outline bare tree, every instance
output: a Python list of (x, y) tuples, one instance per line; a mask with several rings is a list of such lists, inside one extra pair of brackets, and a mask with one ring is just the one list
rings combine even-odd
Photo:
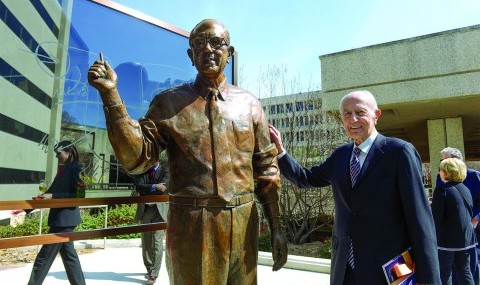
[[(285, 94), (291, 95), (268, 97), (262, 101), (270, 123), (276, 126), (282, 133), (282, 138), (285, 148), (303, 165), (307, 167), (320, 163), (330, 155), (335, 148), (346, 142), (347, 138), (342, 129), (340, 122), (322, 110), (322, 96), (321, 91), (310, 90), (306, 92), (300, 92), (299, 80), (295, 78), (289, 80), (286, 68), (282, 67), (269, 66), (260, 78), (263, 85), (261, 89), (270, 95)], [(281, 202), (282, 216), (288, 238), (293, 244), (301, 244), (311, 240), (313, 234), (322, 231), (330, 234), (334, 216), (333, 195), (330, 187), (324, 187), (320, 189), (299, 189), (285, 179), (282, 179)], [(287, 93), (294, 90), (298, 93)]]

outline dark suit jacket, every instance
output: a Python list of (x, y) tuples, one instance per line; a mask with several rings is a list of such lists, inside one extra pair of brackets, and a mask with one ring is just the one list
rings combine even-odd
[(353, 242), (355, 265), (355, 270), (361, 278), (360, 284), (379, 285), (387, 284), (382, 269), (382, 265), (412, 245), (416, 261), (417, 282), (440, 284), (438, 258), (434, 223), (422, 182), (421, 160), (413, 145), (399, 139), (386, 137), (378, 134), (365, 160), (354, 188), (350, 183), (349, 163), (353, 148), (353, 142), (337, 148), (327, 160), (321, 164), (308, 169), (301, 166), (288, 154), (279, 159), (281, 173), (299, 187), (320, 187), (332, 185), (335, 205), (335, 221), (332, 236), (332, 260), (331, 285), (341, 285), (343, 281), (349, 248), (350, 236)]
[[(478, 216), (480, 213), (480, 172), (476, 170), (472, 169), (467, 169), (467, 175), (465, 179), (465, 180), (461, 183), (468, 188), (472, 197), (473, 201), (473, 208), (472, 208), (474, 216)], [(441, 180), (439, 175), (437, 175), (436, 186), (444, 185), (443, 181)]]
[(473, 227), (471, 221), (473, 214), (472, 210), (473, 202), (469, 189), (462, 183), (455, 183), (449, 182), (445, 184), (437, 186), (433, 194), (432, 205), (432, 211), (435, 223), (439, 248), (458, 249), (463, 249), (475, 245), (476, 241)]
[[(150, 178), (149, 176), (150, 170), (140, 175), (134, 177), (135, 190), (141, 195), (168, 195), (168, 186), (169, 176), (168, 167), (161, 163), (159, 165), (154, 177), (154, 182), (150, 182)], [(151, 192), (151, 185), (159, 183), (163, 183), (167, 186), (167, 190), (164, 192)], [(166, 221), (166, 207), (167, 207), (165, 203), (156, 203), (157, 207), (162, 219)], [(136, 210), (135, 220), (140, 221), (142, 217), (145, 208), (145, 204), (138, 204), (137, 211)]]
[[(53, 199), (62, 198), (73, 198), (76, 196), (77, 184), (80, 180), (79, 173), (80, 175), (81, 167), (77, 164), (67, 164), (61, 174), (57, 175), (46, 193), (51, 193)], [(79, 207), (69, 207), (67, 208), (52, 208), (49, 213), (48, 222), (49, 227), (74, 227), (81, 223), (81, 220)]]

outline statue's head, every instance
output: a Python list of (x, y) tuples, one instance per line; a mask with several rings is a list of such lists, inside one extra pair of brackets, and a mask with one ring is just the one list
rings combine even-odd
[(196, 68), (200, 75), (206, 78), (215, 79), (224, 76), (223, 71), (230, 58), (234, 52), (234, 47), (230, 45), (230, 39), (228, 31), (222, 23), (212, 19), (205, 19), (195, 26), (191, 32), (189, 43), (190, 47), (187, 52), (193, 64)]

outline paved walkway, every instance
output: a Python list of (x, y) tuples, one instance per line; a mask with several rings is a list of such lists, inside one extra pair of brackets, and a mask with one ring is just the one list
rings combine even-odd
[[(108, 247), (108, 244), (106, 249), (99, 249), (91, 253), (86, 253), (79, 255), (86, 279), (87, 285), (128, 284), (147, 284), (144, 278), (145, 270), (142, 260), (141, 253), (141, 248), (137, 246), (131, 247)], [(284, 268), (277, 272), (272, 272), (271, 267), (258, 265), (258, 285), (268, 284), (283, 285), (299, 284), (306, 285), (329, 285), (329, 275), (319, 273), (289, 269)], [(27, 284), (33, 264), (31, 263), (23, 266), (5, 267), (0, 267), (0, 284), (17, 285), (23, 285)], [(62, 285), (69, 284), (62, 262), (58, 255), (44, 283), (46, 285)], [(162, 285), (169, 284), (164, 262), (163, 259), (160, 275), (155, 284)]]

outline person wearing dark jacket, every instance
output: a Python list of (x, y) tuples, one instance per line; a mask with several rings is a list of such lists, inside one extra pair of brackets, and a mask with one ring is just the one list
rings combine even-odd
[(338, 147), (325, 161), (310, 168), (303, 167), (286, 151), (281, 139), (281, 134), (274, 126), (270, 126), (270, 135), (278, 150), (279, 164), (282, 175), (300, 188), (332, 186), (335, 206), (335, 221), (332, 236), (332, 248), (331, 285), (383, 285), (387, 283), (381, 266), (411, 246), (415, 261), (415, 281), (417, 285), (424, 284), (438, 285), (440, 281), (436, 239), (433, 219), (421, 178), (422, 172), (420, 156), (413, 145), (400, 139), (384, 136), (377, 131), (375, 126), (381, 114), (374, 96), (369, 91), (361, 90), (351, 92), (344, 96), (340, 103), (340, 116), (346, 133), (353, 141)]
[(469, 190), (462, 182), (466, 176), (466, 167), (462, 160), (454, 158), (447, 158), (441, 161), (439, 169), (441, 179), (445, 184), (438, 185), (434, 191), (432, 202), (432, 212), (436, 228), (441, 279), (443, 285), (448, 285), (452, 284), (452, 271), (454, 271), (459, 284), (466, 285), (473, 285), (474, 281), (470, 267), (470, 250), (476, 246), (476, 240), (473, 226), (471, 220), (474, 215), (472, 210), (473, 206), (473, 200)]
[[(154, 284), (159, 275), (163, 254), (163, 241), (165, 233), (163, 230), (141, 232), (142, 252), (143, 261), (147, 271), (145, 277), (149, 285)], [(140, 175), (134, 177), (135, 189), (139, 195), (168, 195), (167, 186), (169, 178), (168, 168), (158, 162), (146, 172)], [(166, 221), (167, 217), (168, 206), (164, 203), (147, 203), (145, 204), (138, 204), (135, 219), (143, 224), (162, 222)]]
[[(480, 238), (480, 229), (478, 225), (480, 218), (480, 172), (473, 169), (467, 168), (466, 173), (466, 177), (462, 184), (468, 188), (472, 197), (473, 201), (473, 205), (472, 210), (474, 215), (471, 221), (475, 231), (477, 242)], [(476, 248), (470, 248), (470, 267), (474, 280), (474, 285), (479, 285), (479, 272), (478, 261), (480, 258), (480, 248), (478, 244)], [(455, 158), (464, 161), (463, 154), (459, 149), (451, 147), (446, 147), (440, 152), (441, 160), (448, 158)], [(455, 274), (455, 270), (452, 273), (452, 285), (462, 285), (457, 282)], [(445, 184), (440, 178), (440, 175), (437, 175), (436, 184), (437, 186)]]
[[(42, 285), (57, 254), (60, 253), (66, 272), (70, 284), (77, 285), (85, 285), (85, 280), (82, 268), (73, 242), (64, 242), (66, 243), (47, 244), (43, 245), (36, 257), (32, 270), (28, 285)], [(53, 182), (46, 192), (47, 193), (37, 196), (40, 198), (46, 198), (47, 194), (51, 194), (53, 199), (62, 198), (72, 198), (76, 197), (77, 187), (81, 183), (80, 174), (81, 168), (79, 164), (79, 156), (76, 147), (69, 141), (60, 141), (54, 149), (58, 162), (58, 170)], [(49, 233), (71, 233), (81, 222), (80, 211), (78, 207), (68, 207), (66, 208), (54, 208), (50, 209), (48, 220)]]

